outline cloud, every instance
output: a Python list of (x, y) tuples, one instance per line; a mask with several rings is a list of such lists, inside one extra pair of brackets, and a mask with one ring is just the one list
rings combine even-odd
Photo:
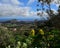
[(18, 5), (23, 5), (23, 3), (17, 0), (0, 0), (0, 16), (29, 16), (30, 14), (30, 7), (22, 7)]
[(31, 7), (25, 7), (27, 6), (23, 7), (19, 6), (21, 4), (22, 5), (24, 3), (22, 3), (17, 0), (0, 0), (0, 16), (36, 16), (36, 12), (32, 11), (31, 12)]
[[(18, 6), (13, 6), (9, 4), (8, 6), (7, 4), (0, 4), (0, 16), (11, 16), (12, 17), (12, 16), (24, 16), (24, 17), (30, 16), (33, 17), (33, 16), (37, 16), (37, 14), (38, 12), (35, 12), (35, 11), (30, 11), (31, 10), (30, 7), (18, 7)], [(40, 16), (39, 16), (40, 18), (45, 18), (46, 19), (49, 18), (48, 14), (46, 12), (43, 12), (43, 15), (42, 15), (42, 11), (39, 11), (40, 14)], [(41, 15), (42, 15), (42, 16)]]
[[(13, 6), (9, 4), (0, 4), (0, 16), (12, 16), (10, 17), (15, 16), (24, 16), (25, 17), (29, 16), (34, 17), (32, 16), (37, 16), (37, 13), (39, 12), (31, 11), (31, 7), (25, 7)], [(41, 14), (42, 16), (42, 11), (39, 11), (40, 15), (39, 17), (41, 18), (45, 18), (45, 19), (49, 18), (48, 14), (45, 12), (44, 12), (42, 17)]]
[(60, 0), (51, 0), (51, 3), (56, 4), (56, 5), (58, 8), (60, 4)]
[(28, 5), (29, 5), (34, 2), (38, 0), (29, 0), (27, 4)]
[(23, 3), (18, 1), (19, 0), (11, 0), (11, 3), (15, 5), (23, 5)]
[(0, 0), (0, 3), (7, 4), (18, 5), (23, 5), (23, 3), (18, 1), (19, 0)]
[(0, 2), (0, 16), (36, 16), (36, 12), (32, 11), (31, 12), (31, 7), (24, 7), (18, 6), (14, 6), (10, 4), (1, 4)]
[(29, 14), (30, 7), (21, 7), (15, 6), (4, 4), (0, 4), (0, 16), (28, 16)]

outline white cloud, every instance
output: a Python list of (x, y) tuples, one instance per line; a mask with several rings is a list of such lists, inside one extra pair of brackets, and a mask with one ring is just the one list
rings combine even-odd
[(0, 3), (7, 4), (18, 5), (23, 5), (23, 3), (18, 1), (19, 0), (0, 0)]
[[(37, 16), (37, 12), (33, 11), (29, 11), (31, 10), (30, 7), (25, 7), (13, 6), (9, 4), (0, 4), (0, 16), (26, 16), (24, 17), (28, 16), (32, 16), (30, 17)], [(39, 10), (40, 16), (41, 17), (46, 19), (49, 18), (48, 14), (45, 12), (44, 11), (43, 16), (41, 16), (42, 12), (40, 11)]]
[(28, 7), (21, 7), (15, 6), (4, 4), (0, 4), (0, 16), (28, 16), (29, 14), (29, 12), (30, 8)]
[(0, 16), (36, 16), (36, 12), (32, 11), (31, 12), (31, 7), (24, 7), (18, 6), (21, 4), (23, 4), (17, 0), (0, 0)]
[(29, 0), (27, 4), (28, 5), (29, 5), (34, 2), (38, 0)]
[(19, 0), (11, 0), (11, 3), (17, 5), (23, 5), (23, 3), (18, 1)]
[(30, 7), (22, 7), (18, 5), (23, 5), (23, 3), (22, 3), (17, 0), (0, 0), (0, 16), (29, 16), (30, 15), (29, 12), (30, 14), (29, 10), (30, 12)]

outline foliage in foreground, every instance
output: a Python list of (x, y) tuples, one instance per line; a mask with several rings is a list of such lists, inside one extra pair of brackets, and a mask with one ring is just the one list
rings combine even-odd
[(36, 34), (36, 30), (32, 29), (31, 31), (26, 31), (29, 32), (29, 35), (24, 35), (26, 34), (20, 35), (20, 33), (18, 32), (14, 32), (7, 30), (0, 29), (0, 48), (36, 48), (34, 47), (39, 48), (59, 48), (60, 44), (59, 42), (60, 40), (60, 31), (55, 29), (54, 29), (49, 32), (44, 31), (44, 29), (37, 29), (37, 33)]

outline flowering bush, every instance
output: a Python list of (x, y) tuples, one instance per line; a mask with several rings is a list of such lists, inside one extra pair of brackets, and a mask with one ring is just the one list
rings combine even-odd
[[(47, 32), (43, 29), (39, 29), (36, 31), (37, 30), (33, 29), (30, 31), (32, 32), (28, 31), (29, 32), (29, 36), (25, 36), (24, 34), (22, 35), (19, 34), (19, 32), (14, 32), (7, 30), (6, 31), (1, 29), (0, 30), (0, 48), (51, 48), (49, 47), (54, 48), (59, 48), (60, 44), (59, 42), (60, 40), (60, 31), (56, 29), (54, 29), (49, 32)], [(37, 35), (36, 33), (37, 32)]]

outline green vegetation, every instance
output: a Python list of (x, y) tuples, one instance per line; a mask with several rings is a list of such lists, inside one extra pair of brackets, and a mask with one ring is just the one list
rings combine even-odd
[[(36, 28), (32, 28), (31, 30), (31, 28), (28, 30), (21, 30), (23, 31), (19, 30), (15, 31), (17, 30), (13, 31), (8, 29), (10, 28), (5, 29), (6, 27), (1, 26), (0, 29), (0, 48), (59, 48), (60, 44), (59, 42), (60, 40), (60, 31), (54, 28), (49, 31), (48, 31), (46, 27), (45, 29), (45, 25), (43, 28), (38, 28), (38, 25)], [(7, 24), (6, 23), (6, 25), (7, 25)], [(12, 24), (11, 23), (11, 25), (12, 25)], [(23, 27), (24, 27), (24, 26), (23, 25)], [(12, 29), (13, 29), (13, 28), (12, 27)], [(16, 29), (17, 29), (17, 28), (16, 27)], [(49, 28), (48, 27), (48, 29), (49, 29)]]

